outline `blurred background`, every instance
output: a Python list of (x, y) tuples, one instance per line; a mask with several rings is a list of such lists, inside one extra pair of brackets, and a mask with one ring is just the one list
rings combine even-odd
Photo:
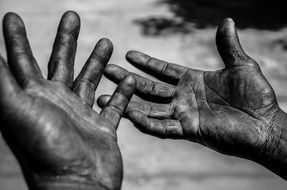
[[(161, 59), (198, 69), (209, 70), (214, 70), (222, 68), (222, 62), (217, 52), (214, 40), (217, 26), (222, 18), (231, 17), (235, 20), (243, 47), (250, 56), (255, 58), (260, 64), (265, 75), (276, 91), (281, 108), (287, 111), (287, 15), (283, 0), (265, 1), (261, 0), (104, 0), (12, 0), (0, 0), (0, 17), (3, 18), (4, 14), (9, 11), (17, 12), (25, 22), (32, 49), (45, 76), (47, 72), (47, 63), (52, 47), (58, 23), (62, 14), (68, 10), (74, 10), (79, 13), (82, 23), (75, 68), (77, 74), (92, 50), (97, 40), (103, 37), (110, 38), (114, 42), (115, 49), (110, 63), (121, 65), (130, 70), (140, 73), (124, 60), (125, 52), (131, 49), (139, 50)], [(250, 161), (222, 155), (204, 147), (190, 142), (171, 140), (162, 140), (142, 134), (132, 126), (128, 120), (122, 120), (119, 130), (119, 142), (124, 160), (124, 173), (123, 190), (229, 190), (282, 190), (287, 188), (287, 183), (283, 180), (262, 167)], [(27, 190), (25, 183), (17, 163), (2, 138), (0, 138), (0, 190)], [(96, 97), (104, 93), (112, 93), (115, 88), (113, 83), (103, 78), (97, 92)], [(2, 56), (6, 54), (2, 34), (0, 40), (0, 48)], [(95, 105), (96, 110), (100, 109)]]

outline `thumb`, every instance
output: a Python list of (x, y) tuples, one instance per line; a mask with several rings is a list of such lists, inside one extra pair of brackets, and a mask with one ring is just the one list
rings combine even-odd
[(228, 18), (223, 20), (221, 24), (219, 25), (216, 36), (216, 43), (218, 51), (223, 60), (226, 67), (230, 67), (242, 64), (242, 60), (246, 60), (250, 58), (245, 54), (240, 44), (234, 21), (230, 18)]

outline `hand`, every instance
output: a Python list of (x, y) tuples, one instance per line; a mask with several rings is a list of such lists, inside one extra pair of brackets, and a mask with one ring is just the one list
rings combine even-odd
[[(277, 103), (274, 91), (263, 75), (258, 64), (251, 58), (245, 54), (240, 45), (233, 21), (230, 19), (225, 19), (218, 29), (216, 40), (218, 50), (225, 64), (225, 68), (217, 71), (200, 71), (169, 63), (153, 58), (140, 52), (132, 51), (127, 54), (127, 60), (136, 67), (170, 84), (155, 82), (133, 73), (136, 78), (136, 93), (149, 102), (130, 102), (126, 110), (125, 114), (134, 124), (140, 131), (162, 138), (166, 138), (185, 139), (202, 144), (222, 153), (230, 155), (234, 155), (255, 160), (259, 158), (262, 152), (267, 152), (276, 149), (276, 144), (273, 138), (273, 132), (278, 131), (274, 123), (282, 112)], [(126, 70), (116, 65), (109, 65), (105, 70), (105, 74), (114, 81), (118, 81), (130, 73)], [(98, 99), (98, 103), (101, 107), (108, 102), (109, 96), (104, 95)], [(279, 132), (276, 136), (280, 136)]]
[(112, 53), (113, 47), (111, 42), (107, 39), (101, 39), (96, 46), (76, 80), (73, 83), (73, 68), (80, 23), (78, 15), (71, 11), (65, 13), (61, 19), (49, 63), (48, 72), (48, 80), (44, 79), (38, 66), (32, 54), (26, 34), (24, 24), (20, 17), (13, 13), (8, 13), (5, 17), (3, 23), (9, 69), (1, 57), (0, 62), (0, 113), (1, 132), (19, 161), (26, 180), (30, 189), (106, 189), (120, 189), (122, 180), (123, 171), (122, 160), (116, 137), (116, 131), (123, 111), (127, 105), (133, 93), (135, 86), (135, 80), (131, 77), (126, 77), (119, 85), (106, 107), (98, 114), (92, 108), (94, 101), (94, 93), (101, 78), (102, 72)]

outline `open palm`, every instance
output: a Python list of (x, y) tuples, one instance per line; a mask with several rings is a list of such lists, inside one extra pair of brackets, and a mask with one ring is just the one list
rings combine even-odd
[(94, 92), (101, 78), (102, 71), (111, 56), (112, 50), (112, 44), (107, 38), (99, 41), (78, 77), (73, 82), (73, 67), (80, 22), (78, 15), (73, 12), (67, 12), (63, 16), (59, 26), (51, 57), (49, 63), (49, 69), (48, 80), (44, 79), (30, 49), (23, 22), (17, 14), (10, 13), (5, 16), (3, 23), (5, 40), (7, 49), (9, 70), (1, 57), (0, 64), (0, 83), (1, 131), (5, 139), (17, 157), (19, 161), (28, 184), (31, 189), (120, 189), (122, 178), (122, 161), (120, 152), (116, 139), (116, 130), (122, 114), (132, 95), (135, 83), (133, 78), (127, 77), (120, 83), (109, 103), (99, 114), (92, 109), (94, 101)]
[[(149, 102), (131, 102), (126, 110), (126, 116), (143, 132), (163, 138), (169, 138), (186, 139), (203, 144), (220, 152), (227, 154), (245, 157), (254, 151), (264, 147), (268, 139), (269, 130), (276, 114), (280, 110), (277, 104), (276, 98), (273, 90), (262, 74), (258, 64), (244, 53), (240, 45), (235, 28), (234, 23), (231, 19), (226, 19), (219, 27), (217, 34), (217, 44), (219, 52), (224, 62), (226, 67), (221, 70), (210, 72), (200, 71), (169, 63), (153, 58), (140, 52), (132, 51), (127, 54), (127, 60), (136, 67), (170, 84), (160, 83), (152, 81), (136, 74), (132, 74), (137, 78), (136, 94)], [(109, 65), (105, 71), (106, 75), (113, 80), (119, 80), (130, 73), (117, 65)], [(103, 96), (98, 99), (99, 106), (103, 106), (108, 100), (109, 96)]]

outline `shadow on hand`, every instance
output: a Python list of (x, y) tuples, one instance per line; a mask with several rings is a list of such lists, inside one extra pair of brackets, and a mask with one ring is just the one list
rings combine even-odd
[(273, 30), (277, 30), (287, 25), (287, 14), (285, 10), (285, 4), (284, 0), (275, 0), (271, 1), (263, 0), (161, 0), (158, 4), (167, 4), (175, 17), (161, 17), (153, 16), (136, 20), (135, 22), (141, 26), (143, 34), (148, 35), (161, 35), (177, 33), (190, 33), (195, 28), (203, 28), (217, 26), (221, 20), (227, 17), (233, 18), (236, 22), (237, 29), (251, 28)]

